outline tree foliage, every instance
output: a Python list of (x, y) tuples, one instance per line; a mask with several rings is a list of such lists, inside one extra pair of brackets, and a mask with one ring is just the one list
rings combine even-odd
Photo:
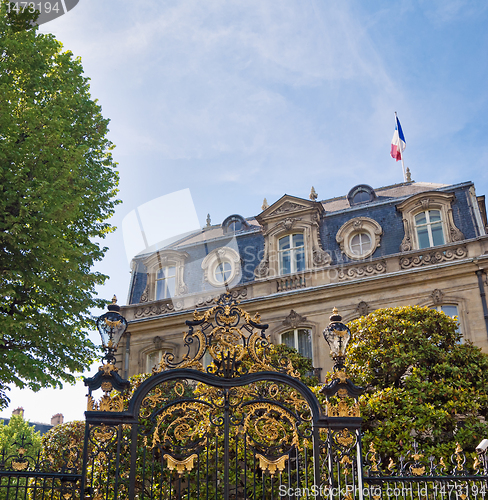
[(0, 5), (0, 335), (0, 408), (7, 404), (5, 390), (10, 383), (36, 390), (48, 386), (62, 386), (62, 381), (74, 382), (73, 372), (87, 369), (94, 354), (94, 347), (87, 337), (86, 330), (92, 324), (89, 309), (102, 306), (102, 301), (95, 298), (95, 286), (104, 282), (107, 276), (91, 271), (93, 263), (102, 258), (106, 249), (97, 242), (113, 229), (106, 221), (113, 214), (118, 177), (111, 154), (112, 144), (107, 138), (108, 121), (102, 117), (100, 105), (91, 99), (88, 82), (79, 59), (74, 57), (52, 35), (41, 34), (29, 25), (31, 21), (7, 12), (3, 1)]
[(25, 456), (30, 458), (34, 463), (41, 448), (41, 436), (39, 431), (36, 432), (34, 427), (24, 420), (22, 415), (13, 415), (7, 425), (0, 419), (0, 461), (6, 462), (11, 457), (17, 457), (21, 448), (25, 450)]
[(456, 322), (441, 312), (427, 308), (415, 307), (403, 307), (378, 310), (349, 324), (352, 334), (347, 360), (348, 375), (357, 384), (366, 388), (366, 392), (360, 399), (364, 438), (363, 447), (366, 451), (370, 442), (374, 440), (376, 449), (385, 457), (397, 457), (410, 448), (415, 440), (429, 453), (447, 458), (453, 453), (457, 442), (467, 451), (472, 451), (480, 441), (488, 436), (488, 424), (484, 421), (488, 414), (488, 356), (470, 342), (461, 343), (461, 337)]

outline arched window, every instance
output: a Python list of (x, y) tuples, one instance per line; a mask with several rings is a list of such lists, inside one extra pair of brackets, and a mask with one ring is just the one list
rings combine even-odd
[(281, 335), (281, 343), (293, 348), (297, 349), (300, 354), (305, 357), (312, 359), (312, 333), (310, 329), (301, 329), (297, 328), (286, 332)]
[(244, 229), (248, 229), (250, 226), (242, 216), (237, 214), (233, 214), (225, 219), (222, 223), (223, 234), (234, 233), (240, 231)]
[(280, 274), (287, 274), (305, 271), (305, 256), (304, 237), (302, 232), (297, 234), (290, 234), (280, 238), (278, 244), (279, 266)]
[(359, 204), (373, 201), (377, 198), (374, 189), (370, 186), (365, 184), (361, 184), (353, 187), (350, 191), (347, 196), (350, 206), (353, 206)]
[(419, 249), (421, 249), (444, 244), (445, 240), (443, 230), (442, 218), (440, 210), (427, 210), (417, 214), (414, 218), (416, 231), (419, 245)]

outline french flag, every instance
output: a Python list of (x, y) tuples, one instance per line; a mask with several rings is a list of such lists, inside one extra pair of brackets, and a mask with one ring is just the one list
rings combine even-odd
[(402, 154), (406, 147), (406, 141), (398, 118), (395, 113), (395, 120), (396, 122), (394, 134), (392, 139), (391, 148), (391, 156), (398, 161), (402, 159)]

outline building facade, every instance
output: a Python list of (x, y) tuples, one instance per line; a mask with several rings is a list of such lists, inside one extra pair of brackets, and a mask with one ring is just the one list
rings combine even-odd
[(328, 348), (322, 336), (333, 307), (337, 307), (346, 322), (380, 308), (410, 305), (433, 307), (458, 318), (461, 335), (488, 352), (488, 313), (485, 294), (488, 264), (488, 227), (484, 196), (477, 196), (472, 182), (450, 185), (415, 182), (408, 182), (376, 189), (364, 184), (353, 187), (347, 195), (319, 202), (313, 187), (309, 199), (285, 195), (270, 206), (265, 202), (259, 215), (247, 218), (232, 214), (219, 225), (210, 225), (165, 247), (136, 256), (132, 262), (132, 274), (128, 302), (120, 311), (129, 322), (129, 328), (119, 345), (116, 362), (125, 376), (152, 371), (164, 352), (172, 352), (177, 359), (183, 355), (185, 321), (191, 319), (195, 308), (208, 308), (221, 293), (228, 291), (251, 313), (259, 312), (264, 322), (269, 324), (268, 332), (273, 343), (286, 343), (312, 359), (318, 374), (327, 372), (332, 366)]

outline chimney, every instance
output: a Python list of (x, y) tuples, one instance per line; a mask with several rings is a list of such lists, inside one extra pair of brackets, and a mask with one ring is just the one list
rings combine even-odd
[(63, 414), (59, 413), (54, 415), (53, 415), (51, 419), (51, 425), (54, 427), (64, 422), (64, 419)]
[(24, 411), (23, 407), (19, 407), (12, 411), (12, 416), (17, 416), (19, 415), (23, 417), (24, 413)]

